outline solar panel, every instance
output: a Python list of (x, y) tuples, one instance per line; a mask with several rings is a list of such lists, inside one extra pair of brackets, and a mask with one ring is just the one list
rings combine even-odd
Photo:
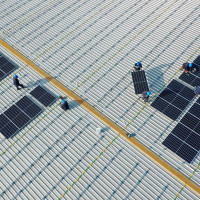
[(39, 107), (31, 100), (27, 97), (26, 96), (21, 99), (14, 105), (13, 105), (9, 108), (2, 114), (0, 116), (0, 132), (7, 138), (11, 137), (14, 134), (26, 124), (32, 120), (32, 118), (33, 118), (43, 110)]
[(187, 111), (198, 118), (200, 118), (200, 105), (196, 103), (189, 109), (191, 110)]
[(190, 134), (192, 130), (183, 125), (184, 124), (178, 123), (174, 129), (172, 130), (172, 134), (176, 136), (180, 139), (184, 141)]
[(2, 56), (1, 58), (0, 56), (0, 81), (4, 78), (10, 73), (16, 69), (16, 66), (9, 62), (6, 58)]
[(200, 65), (200, 55), (192, 62), (198, 65)]
[(182, 112), (188, 105), (191, 99), (192, 100), (195, 96), (195, 94), (193, 90), (186, 86), (175, 80), (172, 80), (172, 81), (160, 94), (151, 105), (151, 106), (155, 108), (170, 118), (174, 120), (175, 120), (179, 117)]
[(37, 87), (29, 93), (33, 96), (45, 106), (47, 107), (48, 106), (52, 104), (56, 99), (56, 97), (51, 94), (44, 89), (43, 87), (39, 86), (37, 86)]
[(196, 134), (195, 132), (191, 132), (191, 133), (188, 138), (187, 138), (185, 142), (191, 146), (198, 151), (200, 150), (200, 135)]
[(186, 113), (184, 117), (182, 118), (180, 122), (191, 129), (194, 129), (197, 124), (198, 124), (199, 121), (200, 120), (189, 113)]
[(137, 94), (142, 94), (142, 92), (147, 91), (149, 91), (148, 83), (147, 82), (145, 72), (143, 69), (142, 71), (134, 72), (132, 72), (132, 76), (135, 92)]
[(179, 78), (180, 79), (185, 82), (189, 84), (190, 86), (191, 84), (196, 78), (197, 77), (192, 74), (188, 74), (190, 75), (185, 74), (185, 72), (183, 72)]

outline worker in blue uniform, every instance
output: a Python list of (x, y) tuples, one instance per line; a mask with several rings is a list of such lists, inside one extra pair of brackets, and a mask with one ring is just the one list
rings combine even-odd
[(13, 83), (15, 87), (16, 85), (17, 90), (21, 90), (20, 89), (19, 87), (24, 88), (26, 88), (24, 85), (19, 83), (18, 77), (16, 74), (13, 79)]
[(149, 97), (151, 93), (150, 91), (144, 91), (142, 94), (142, 98), (144, 101), (144, 103), (148, 102)]
[(66, 100), (63, 99), (61, 104), (60, 102), (60, 104), (62, 109), (65, 111), (69, 109), (69, 106)]
[(133, 69), (133, 72), (141, 71), (142, 69), (142, 64), (140, 62), (136, 62), (138, 63), (135, 63), (135, 65)]

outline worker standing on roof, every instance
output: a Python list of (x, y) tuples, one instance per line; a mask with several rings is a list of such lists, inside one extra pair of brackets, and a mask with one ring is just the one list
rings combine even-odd
[(61, 104), (60, 102), (60, 104), (62, 109), (65, 111), (69, 109), (69, 106), (66, 100), (63, 99)]
[(140, 62), (136, 62), (138, 63), (135, 63), (135, 67), (133, 68), (133, 72), (136, 72), (142, 70), (142, 64)]
[(182, 65), (182, 69), (184, 69), (186, 74), (190, 75), (188, 74), (193, 73), (196, 71), (196, 68), (192, 66), (194, 65), (191, 63), (185, 63)]
[(144, 103), (148, 102), (149, 97), (151, 93), (150, 91), (144, 91), (142, 94), (142, 98), (144, 101)]
[(16, 85), (17, 90), (20, 90), (19, 86), (22, 88), (26, 88), (24, 85), (19, 83), (18, 77), (16, 74), (13, 79), (13, 83), (15, 87)]

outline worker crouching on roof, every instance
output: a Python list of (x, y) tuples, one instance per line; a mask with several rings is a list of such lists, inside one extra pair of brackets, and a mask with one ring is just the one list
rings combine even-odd
[(66, 100), (62, 100), (62, 102), (60, 104), (62, 109), (65, 111), (69, 109), (69, 106)]
[(16, 74), (13, 79), (13, 83), (15, 87), (16, 85), (17, 90), (20, 90), (19, 86), (22, 88), (26, 88), (24, 85), (19, 83), (18, 77)]
[(135, 63), (135, 67), (133, 68), (133, 72), (141, 71), (142, 69), (142, 64), (140, 62), (136, 62), (138, 63)]
[(144, 91), (142, 94), (142, 98), (144, 101), (144, 103), (148, 102), (149, 97), (151, 93), (150, 91)]
[(196, 71), (196, 67), (194, 67), (192, 63), (184, 63), (181, 68), (182, 69), (186, 70), (185, 71), (185, 75), (186, 74), (190, 75), (188, 74), (193, 73)]

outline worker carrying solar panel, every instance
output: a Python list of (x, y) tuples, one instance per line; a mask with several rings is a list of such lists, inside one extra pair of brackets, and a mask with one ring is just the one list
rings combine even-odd
[(150, 91), (144, 91), (142, 94), (142, 100), (143, 98), (145, 105), (148, 101), (149, 97), (151, 93)]
[(65, 111), (69, 109), (69, 106), (66, 100), (63, 99), (60, 104), (62, 109)]
[(16, 85), (17, 90), (20, 90), (19, 86), (20, 87), (24, 89), (26, 88), (24, 85), (19, 83), (18, 77), (16, 74), (13, 79), (13, 83), (15, 87)]
[(197, 71), (197, 70), (193, 63), (189, 63), (185, 62), (187, 63), (183, 63), (182, 67), (180, 68), (185, 70), (185, 74), (190, 75), (188, 74), (193, 73)]
[(139, 62), (135, 63), (135, 66), (133, 68), (133, 72), (141, 71), (142, 69), (142, 64)]

